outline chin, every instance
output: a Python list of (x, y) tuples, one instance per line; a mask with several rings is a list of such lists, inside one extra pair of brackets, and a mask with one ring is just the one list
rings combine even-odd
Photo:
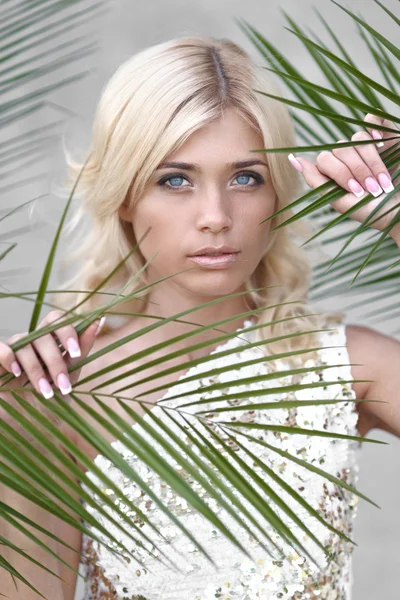
[(185, 285), (184, 286), (187, 291), (204, 298), (215, 298), (233, 294), (244, 288), (244, 281), (238, 278), (237, 281), (232, 281), (232, 277), (231, 274), (225, 273), (223, 279), (220, 274), (220, 278), (212, 275), (218, 272), (214, 270), (214, 273), (210, 273), (208, 277), (202, 278), (202, 281)]

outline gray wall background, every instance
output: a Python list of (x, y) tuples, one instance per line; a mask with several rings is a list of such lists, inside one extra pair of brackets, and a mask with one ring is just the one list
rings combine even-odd
[[(307, 26), (326, 40), (326, 35), (313, 9), (316, 5), (341, 39), (359, 67), (370, 76), (380, 78), (372, 61), (358, 35), (353, 20), (330, 1), (282, 0), (228, 0), (217, 2), (213, 0), (174, 0), (139, 3), (128, 0), (113, 0), (110, 13), (94, 22), (91, 28), (100, 39), (101, 49), (96, 57), (87, 59), (81, 66), (90, 70), (90, 76), (78, 84), (53, 92), (45, 110), (31, 118), (31, 126), (57, 121), (67, 110), (71, 116), (66, 127), (62, 128), (66, 146), (71, 150), (84, 151), (88, 144), (94, 111), (102, 88), (120, 63), (142, 48), (175, 37), (194, 34), (230, 38), (241, 45), (261, 64), (261, 58), (234, 21), (234, 17), (243, 18), (256, 27), (291, 60), (295, 62), (298, 69), (316, 83), (325, 84), (324, 79), (299, 41), (283, 27), (287, 25), (281, 10), (285, 10), (301, 27)], [(354, 551), (354, 600), (399, 599), (398, 571), (400, 563), (397, 541), (400, 537), (400, 518), (398, 512), (400, 504), (400, 440), (389, 434), (375, 430), (368, 436), (386, 442), (385, 446), (365, 444), (362, 452), (358, 488), (380, 506), (381, 511), (363, 501), (359, 502), (354, 536), (358, 546)], [(61, 142), (54, 141), (47, 144), (46, 153), (42, 161), (31, 166), (21, 163), (19, 174), (26, 178), (31, 174), (44, 173), (43, 178), (15, 189), (2, 188), (0, 213), (33, 197), (38, 198), (33, 206), (18, 213), (3, 224), (0, 241), (17, 241), (18, 246), (9, 258), (1, 277), (4, 288), (20, 290), (36, 290), (40, 275), (39, 267), (49, 250), (56, 223), (64, 204), (55, 192), (62, 179), (64, 164)], [(29, 302), (12, 300), (1, 304), (0, 337), (6, 339), (15, 332), (27, 330), (31, 306)], [(395, 43), (398, 39), (398, 28), (372, 0), (353, 0), (342, 5), (362, 13), (367, 21)], [(384, 306), (382, 302), (382, 318), (372, 322), (362, 318), (361, 310), (353, 309), (348, 311), (334, 299), (319, 306), (322, 310), (345, 310), (347, 323), (365, 324), (398, 338), (399, 320), (384, 320)], [(384, 4), (400, 17), (398, 0), (385, 0)], [(18, 133), (20, 124), (8, 127), (7, 137)], [(334, 256), (337, 249), (330, 247), (327, 255)], [(68, 252), (68, 242), (63, 242), (62, 251)], [(69, 66), (64, 68), (65, 76), (72, 72)], [(49, 168), (51, 173), (51, 182), (45, 174)], [(388, 103), (387, 109), (396, 110)]]

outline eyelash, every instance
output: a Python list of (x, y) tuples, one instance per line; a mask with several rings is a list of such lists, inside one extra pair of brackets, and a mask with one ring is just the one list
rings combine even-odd
[[(176, 187), (172, 186), (166, 184), (170, 179), (181, 178), (188, 181), (186, 177), (185, 177), (180, 173), (173, 173), (160, 179), (157, 183), (160, 187), (164, 187), (170, 190), (174, 190), (186, 188), (190, 186), (180, 186)], [(252, 177), (256, 180), (256, 184), (244, 185), (239, 185), (235, 187), (251, 188), (255, 188), (264, 183), (263, 177), (259, 173), (253, 172), (249, 172), (245, 171), (236, 175), (236, 178), (244, 175), (247, 176)]]

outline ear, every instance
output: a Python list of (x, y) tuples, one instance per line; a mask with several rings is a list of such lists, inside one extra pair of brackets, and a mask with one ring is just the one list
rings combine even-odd
[(118, 210), (118, 216), (123, 220), (127, 221), (131, 221), (130, 216), (130, 212), (128, 208), (126, 200), (125, 200)]
[(131, 186), (130, 186), (127, 194), (126, 195), (125, 199), (118, 209), (118, 214), (121, 219), (130, 222), (132, 222), (133, 212), (132, 206), (130, 206), (131, 192)]
[(128, 191), (123, 202), (120, 206), (118, 210), (118, 216), (123, 220), (131, 222), (132, 220), (132, 207), (129, 206), (131, 197), (131, 192), (133, 183), (131, 183), (129, 187)]

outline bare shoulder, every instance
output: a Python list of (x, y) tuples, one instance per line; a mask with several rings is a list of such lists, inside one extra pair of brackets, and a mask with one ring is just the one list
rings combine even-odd
[[(368, 326), (354, 324), (350, 324), (346, 326), (347, 347), (350, 360), (351, 363), (360, 363), (351, 367), (357, 375), (357, 379), (371, 379), (381, 374), (383, 365), (386, 365), (398, 356), (400, 344), (396, 339)], [(362, 385), (362, 390), (366, 392), (370, 384), (366, 383)], [(360, 398), (366, 397), (363, 393)]]
[(351, 365), (352, 378), (371, 380), (370, 382), (352, 384), (357, 399), (367, 399), (383, 401), (386, 403), (358, 403), (357, 408), (360, 415), (360, 433), (363, 435), (373, 428), (380, 428), (392, 432), (390, 425), (390, 413), (393, 409), (393, 404), (396, 400), (400, 386), (400, 344), (398, 340), (377, 330), (367, 326), (355, 324), (346, 325), (347, 348), (350, 363), (355, 363)]

